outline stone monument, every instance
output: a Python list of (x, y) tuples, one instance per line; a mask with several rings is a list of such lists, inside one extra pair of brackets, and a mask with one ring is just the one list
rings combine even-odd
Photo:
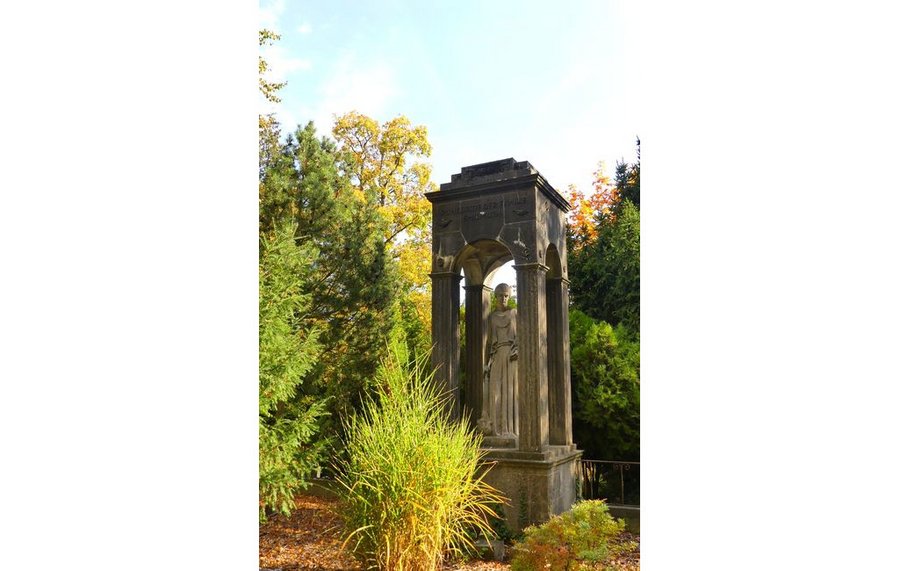
[[(464, 167), (436, 192), (425, 194), (433, 206), (432, 315), (433, 366), (438, 387), (450, 394), (451, 415), (465, 419), (484, 433), (485, 462), (492, 465), (486, 479), (511, 501), (504, 507), (507, 524), (514, 532), (569, 509), (575, 499), (578, 462), (580, 454), (572, 440), (572, 425), (565, 225), (565, 214), (571, 206), (527, 161), (518, 162), (512, 158)], [(498, 297), (498, 310), (490, 314), (490, 289), (484, 282), (491, 273), (513, 259), (518, 290), (517, 309), (506, 309)], [(459, 322), (461, 271), (465, 276), (466, 336), (466, 383), (461, 392)], [(498, 286), (496, 293), (501, 298), (510, 288)]]
[[(511, 290), (509, 284), (501, 283), (495, 289), (495, 294), (498, 301), (498, 309), (487, 318), (487, 341), (485, 345), (483, 394), (480, 416), (477, 425), (484, 436), (483, 444), (487, 447), (515, 447), (518, 430), (518, 376), (517, 311), (508, 307)], [(478, 371), (472, 371), (473, 375)]]

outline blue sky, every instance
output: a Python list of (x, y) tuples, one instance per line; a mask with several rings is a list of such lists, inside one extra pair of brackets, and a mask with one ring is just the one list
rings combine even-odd
[(510, 157), (531, 162), (560, 192), (573, 183), (587, 191), (598, 160), (604, 160), (610, 173), (617, 158), (633, 159), (636, 130), (635, 110), (625, 95), (631, 77), (622, 7), (616, 2), (404, 2), (397, 0), (346, 2), (295, 2), (264, 0), (260, 5), (260, 25), (281, 33), (281, 40), (263, 52), (272, 69), (272, 78), (287, 80), (280, 105), (273, 109), (286, 127), (314, 120), (320, 134), (330, 134), (332, 115), (356, 110), (383, 122), (400, 114), (428, 128), (434, 181), (440, 185), (466, 165)]

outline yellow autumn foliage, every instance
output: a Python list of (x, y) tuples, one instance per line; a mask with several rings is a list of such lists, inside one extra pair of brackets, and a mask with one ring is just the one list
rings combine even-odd
[(414, 126), (408, 118), (402, 115), (380, 124), (374, 119), (354, 110), (337, 118), (332, 133), (346, 155), (348, 173), (357, 190), (375, 199), (380, 214), (387, 223), (384, 238), (399, 266), (404, 285), (423, 323), (430, 329), (431, 315), (430, 284), (429, 272), (431, 259), (429, 226), (431, 217), (431, 206), (423, 194), (437, 190), (437, 186), (431, 181), (431, 165), (416, 159), (430, 157), (432, 148), (427, 138), (427, 128), (421, 125)]

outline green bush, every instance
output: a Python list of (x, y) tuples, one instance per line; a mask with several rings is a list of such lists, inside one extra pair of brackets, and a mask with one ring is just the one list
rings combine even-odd
[(621, 325), (614, 327), (605, 322), (596, 320), (573, 308), (570, 313), (571, 378), (573, 394), (573, 428), (575, 440), (586, 452), (587, 459), (639, 460), (640, 451), (640, 342), (637, 334)]
[(345, 457), (337, 469), (341, 499), (339, 513), (344, 521), (344, 542), (365, 567), (395, 570), (434, 570), (444, 555), (463, 555), (474, 550), (473, 537), (492, 535), (488, 520), (496, 515), (490, 504), (503, 500), (496, 491), (484, 482), (478, 466), (480, 438), (462, 423), (450, 421), (443, 400), (434, 390), (431, 376), (425, 373), (427, 358), (416, 359), (411, 366), (401, 344), (395, 343), (378, 372), (375, 397), (366, 399), (361, 412), (346, 423)]
[(523, 540), (515, 545), (511, 562), (511, 571), (560, 571), (574, 569), (593, 569), (602, 568), (602, 563), (615, 553), (616, 548), (609, 544), (609, 540), (622, 532), (626, 522), (612, 518), (604, 501), (595, 500), (576, 503), (571, 510), (553, 518), (540, 526), (531, 526), (525, 529)]

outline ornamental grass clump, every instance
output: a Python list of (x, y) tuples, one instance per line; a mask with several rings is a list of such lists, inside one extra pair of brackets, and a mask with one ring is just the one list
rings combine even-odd
[(497, 491), (485, 483), (478, 466), (480, 437), (460, 422), (452, 422), (445, 408), (446, 401), (434, 389), (431, 376), (424, 373), (427, 360), (423, 357), (410, 366), (402, 348), (394, 346), (378, 372), (374, 397), (367, 398), (360, 413), (346, 422), (345, 456), (339, 469), (340, 514), (344, 521), (344, 544), (366, 568), (398, 570), (435, 570), (446, 555), (463, 555), (474, 551), (474, 539), (493, 536), (488, 519), (497, 515), (490, 506), (504, 500)]
[(610, 515), (606, 503), (600, 499), (576, 503), (570, 511), (554, 517), (540, 526), (531, 526), (525, 529), (523, 540), (515, 545), (511, 562), (511, 571), (556, 571), (604, 569), (603, 563), (621, 550), (623, 546), (610, 544), (610, 540), (622, 533), (625, 527), (625, 522)]

